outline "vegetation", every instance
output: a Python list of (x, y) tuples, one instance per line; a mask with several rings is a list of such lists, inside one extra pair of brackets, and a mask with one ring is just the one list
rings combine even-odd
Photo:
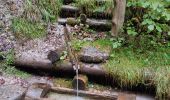
[(13, 65), (14, 58), (14, 54), (13, 50), (9, 50), (8, 52), (0, 52), (0, 56), (6, 57), (5, 58), (5, 60), (3, 61), (0, 60), (0, 72), (3, 72), (3, 74), (17, 76), (17, 77), (26, 78), (30, 76), (32, 76), (26, 72), (24, 72), (20, 70), (19, 71), (16, 67), (15, 69), (15, 66), (11, 66)]
[(169, 39), (170, 35), (169, 36), (170, 30), (170, 26), (168, 23), (170, 20), (170, 9), (168, 6), (170, 5), (169, 0), (163, 0), (159, 1), (155, 0), (136, 0), (138, 1), (132, 0), (128, 0), (127, 4), (126, 17), (124, 28), (124, 33), (128, 33), (125, 35), (123, 35), (127, 44), (132, 47), (141, 49), (141, 51), (145, 51), (145, 50), (157, 48), (157, 46), (164, 45), (166, 44), (168, 47), (169, 43)]
[(18, 18), (14, 18), (13, 21), (12, 25), (17, 37), (21, 39), (22, 38), (39, 38), (43, 36), (47, 33), (46, 30), (47, 30), (47, 26), (48, 22), (52, 22), (57, 20), (60, 11), (61, 5), (62, 5), (61, 0), (26, 0), (25, 2), (23, 15), (22, 16)]
[(46, 30), (48, 30), (44, 27), (46, 26), (42, 24), (44, 23), (34, 23), (23, 18), (17, 18), (13, 20), (13, 26), (12, 24), (15, 34), (15, 36), (19, 38), (32, 38), (30, 39), (34, 38), (38, 38), (44, 36), (46, 34)]
[[(170, 0), (127, 0), (127, 6), (124, 26), (120, 33), (118, 38), (113, 38), (99, 39), (92, 42), (88, 41), (76, 40), (78, 39), (72, 40), (72, 46), (76, 51), (80, 51), (82, 47), (91, 45), (105, 51), (110, 51), (110, 58), (106, 65), (106, 69), (114, 78), (117, 82), (119, 87), (132, 87), (140, 85), (140, 84), (148, 86), (149, 85), (154, 85), (156, 88), (156, 93), (159, 98), (165, 98), (170, 91), (170, 55)], [(55, 21), (60, 11), (61, 4), (61, 0), (26, 0), (25, 11), (21, 18), (15, 18), (13, 21), (13, 28), (17, 36), (21, 37), (36, 38), (40, 37), (45, 35), (46, 31), (46, 25), (48, 22)], [(96, 0), (75, 0), (74, 5), (80, 8), (82, 12), (89, 12), (87, 13), (103, 11), (110, 13), (113, 7), (113, 0), (106, 0), (102, 7)], [(9, 72), (13, 74), (17, 74), (25, 76), (29, 75), (19, 71), (18, 71), (13, 67), (8, 66), (12, 64), (12, 53), (9, 53), (6, 58), (6, 63), (1, 64), (1, 70)], [(70, 86), (70, 80), (66, 80), (58, 79), (57, 84), (61, 84), (66, 83), (65, 87)], [(65, 58), (66, 52), (65, 54), (61, 59)], [(84, 31), (89, 31), (88, 29)], [(72, 21), (68, 21), (72, 23)]]
[(114, 8), (113, 4), (113, 0), (106, 0), (102, 1), (90, 0), (74, 0), (75, 2), (75, 4), (74, 5), (80, 8), (83, 13), (86, 13), (84, 12), (91, 14), (89, 13), (96, 12), (105, 12), (109, 14), (111, 13), (113, 6)]

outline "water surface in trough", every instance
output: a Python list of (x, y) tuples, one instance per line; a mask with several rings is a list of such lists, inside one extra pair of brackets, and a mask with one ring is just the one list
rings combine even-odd
[(80, 97), (80, 95), (77, 99), (77, 96), (65, 94), (54, 93), (50, 93), (48, 96), (49, 99), (56, 100), (60, 99), (61, 100), (77, 100), (75, 99), (82, 100), (94, 100), (96, 99), (92, 99), (87, 97)]

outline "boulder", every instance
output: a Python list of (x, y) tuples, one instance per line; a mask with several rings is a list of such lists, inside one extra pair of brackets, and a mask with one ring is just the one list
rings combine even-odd
[(83, 48), (79, 55), (79, 60), (86, 63), (99, 63), (104, 62), (109, 58), (109, 54), (105, 52), (99, 50), (93, 47), (87, 47)]

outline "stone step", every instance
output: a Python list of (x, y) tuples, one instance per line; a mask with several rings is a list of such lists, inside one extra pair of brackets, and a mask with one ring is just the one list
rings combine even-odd
[[(111, 29), (111, 24), (112, 26), (111, 21), (112, 20), (106, 20), (92, 19), (88, 18), (86, 22), (87, 24), (87, 26), (88, 24), (90, 28), (98, 31), (110, 31)], [(68, 23), (67, 18), (59, 18), (58, 20), (58, 24), (62, 25)], [(72, 18), (70, 19), (75, 19), (73, 18)], [(79, 23), (78, 21), (77, 23)]]

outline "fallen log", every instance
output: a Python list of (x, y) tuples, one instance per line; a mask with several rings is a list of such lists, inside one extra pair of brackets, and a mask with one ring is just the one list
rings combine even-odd
[[(78, 93), (79, 91), (79, 96), (85, 97), (89, 97), (95, 99), (106, 100), (104, 99), (111, 100), (117, 100), (117, 95), (113, 95), (105, 93), (99, 93), (101, 94), (98, 93), (86, 91), (79, 90)], [(51, 92), (62, 93), (63, 94), (67, 94), (76, 95), (77, 93), (77, 91), (73, 89), (64, 88), (58, 87), (52, 87), (51, 90)]]
[(19, 66), (28, 66), (33, 68), (37, 68), (50, 69), (53, 67), (53, 63), (60, 60), (60, 57), (62, 53), (59, 51), (51, 51), (53, 50), (49, 51), (47, 55), (46, 54), (42, 54), (38, 52), (26, 51), (28, 52), (23, 52), (16, 54), (15, 53), (14, 65)]

